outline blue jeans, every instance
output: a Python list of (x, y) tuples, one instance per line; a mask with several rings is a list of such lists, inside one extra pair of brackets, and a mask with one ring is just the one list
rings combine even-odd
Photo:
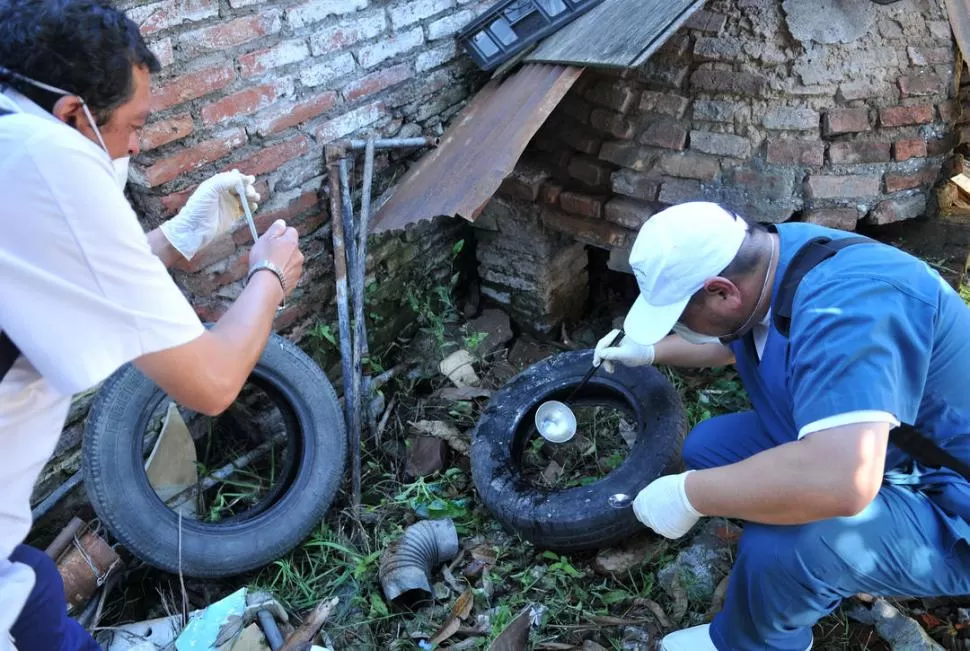
[[(945, 524), (949, 516), (914, 487), (884, 484), (874, 501), (858, 515), (828, 519), (802, 525), (781, 526), (745, 523), (723, 610), (715, 616), (710, 630), (713, 641), (719, 651), (804, 651), (812, 642), (812, 625), (839, 605), (843, 598), (861, 592), (882, 596), (954, 596), (970, 594), (970, 546), (964, 541), (954, 543)], [(687, 468), (700, 469), (732, 464), (775, 445), (753, 411), (716, 417), (699, 423), (684, 442), (683, 455)]]
[(26, 545), (18, 545), (8, 559), (12, 562), (18, 562), (30, 566), (35, 574), (35, 584), (22, 611), (11, 631), (18, 651), (102, 651), (100, 647), (80, 624), (67, 616), (67, 608), (63, 581), (53, 560), (42, 551)]

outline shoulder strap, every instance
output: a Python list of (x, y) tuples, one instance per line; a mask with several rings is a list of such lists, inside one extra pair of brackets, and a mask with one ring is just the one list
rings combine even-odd
[(876, 242), (870, 238), (862, 236), (854, 236), (832, 240), (823, 236), (812, 239), (802, 246), (796, 253), (789, 264), (779, 287), (779, 292), (772, 310), (775, 328), (787, 338), (789, 334), (794, 296), (798, 285), (803, 277), (817, 265), (835, 254), (842, 249), (855, 244), (870, 243)]
[[(859, 236), (852, 236), (833, 240), (827, 237), (814, 238), (802, 246), (793, 257), (782, 279), (773, 308), (773, 321), (776, 329), (785, 337), (789, 336), (794, 296), (799, 283), (809, 271), (844, 248), (857, 244), (876, 242), (870, 238)], [(970, 482), (970, 465), (955, 457), (941, 448), (934, 442), (920, 433), (910, 425), (903, 424), (890, 431), (890, 440), (894, 445), (922, 463), (925, 467), (936, 468), (946, 467), (955, 471)]]
[[(17, 347), (5, 332), (0, 332), (0, 381), (2, 381), (6, 374), (13, 365), (21, 353)], [(0, 108), (0, 116), (13, 113), (8, 110)]]

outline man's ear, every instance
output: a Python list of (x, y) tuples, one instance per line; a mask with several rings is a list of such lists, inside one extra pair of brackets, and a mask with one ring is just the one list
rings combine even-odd
[(736, 286), (730, 281), (722, 277), (715, 277), (707, 280), (704, 285), (704, 290), (707, 295), (712, 298), (717, 298), (723, 300), (730, 297), (738, 292)]
[(79, 117), (83, 117), (83, 110), (81, 101), (77, 96), (69, 95), (67, 96), (62, 96), (56, 101), (52, 110), (52, 114), (61, 121), (74, 126), (77, 124)]

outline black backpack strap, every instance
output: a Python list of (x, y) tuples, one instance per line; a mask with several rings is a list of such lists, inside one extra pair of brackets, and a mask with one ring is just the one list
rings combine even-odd
[(875, 243), (873, 239), (863, 236), (852, 236), (833, 240), (827, 237), (817, 237), (807, 242), (795, 254), (790, 262), (779, 286), (779, 292), (772, 308), (773, 320), (776, 329), (787, 338), (790, 330), (793, 302), (796, 289), (802, 278), (817, 265), (848, 246), (865, 243)]
[[(17, 347), (5, 332), (0, 332), (0, 381), (2, 381), (6, 374), (13, 365), (21, 353)], [(0, 116), (11, 114), (11, 111), (0, 108)]]
[[(789, 336), (794, 296), (799, 283), (806, 274), (817, 265), (847, 247), (857, 244), (876, 242), (870, 238), (858, 236), (833, 239), (825, 237), (814, 238), (805, 244), (796, 252), (788, 266), (779, 286), (779, 291), (773, 306), (773, 321), (776, 329), (785, 337)], [(925, 466), (938, 469), (944, 467), (952, 469), (970, 481), (970, 466), (941, 448), (937, 444), (920, 433), (908, 424), (902, 424), (890, 431), (890, 442)]]

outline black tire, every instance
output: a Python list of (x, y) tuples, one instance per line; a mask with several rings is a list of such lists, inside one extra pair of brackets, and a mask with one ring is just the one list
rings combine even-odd
[(273, 490), (273, 501), (249, 517), (211, 523), (183, 517), (181, 523), (181, 565), (179, 561), (179, 515), (164, 504), (150, 485), (144, 469), (144, 445), (140, 439), (155, 408), (168, 398), (163, 391), (129, 363), (108, 379), (95, 398), (87, 421), (82, 451), (82, 465), (87, 494), (102, 523), (120, 543), (145, 562), (160, 569), (200, 578), (219, 578), (238, 574), (269, 564), (297, 546), (324, 517), (339, 489), (346, 461), (346, 441), (343, 417), (333, 386), (313, 360), (285, 338), (272, 334), (248, 382), (258, 385), (281, 410), (289, 437), (291, 469), (281, 473), (282, 488)]
[(633, 496), (658, 476), (681, 469), (681, 447), (687, 425), (678, 393), (662, 374), (653, 367), (630, 368), (615, 364), (614, 373), (598, 370), (577, 398), (614, 403), (636, 417), (637, 438), (626, 459), (609, 474), (588, 485), (557, 490), (544, 489), (524, 479), (519, 462), (526, 444), (536, 433), (534, 422), (536, 408), (548, 399), (563, 399), (580, 381), (592, 363), (592, 350), (556, 354), (524, 370), (492, 396), (474, 430), (470, 458), (474, 485), (486, 507), (504, 526), (540, 548), (563, 552), (597, 549), (612, 545), (644, 529), (630, 508), (616, 509), (607, 504), (610, 496), (621, 492)]

